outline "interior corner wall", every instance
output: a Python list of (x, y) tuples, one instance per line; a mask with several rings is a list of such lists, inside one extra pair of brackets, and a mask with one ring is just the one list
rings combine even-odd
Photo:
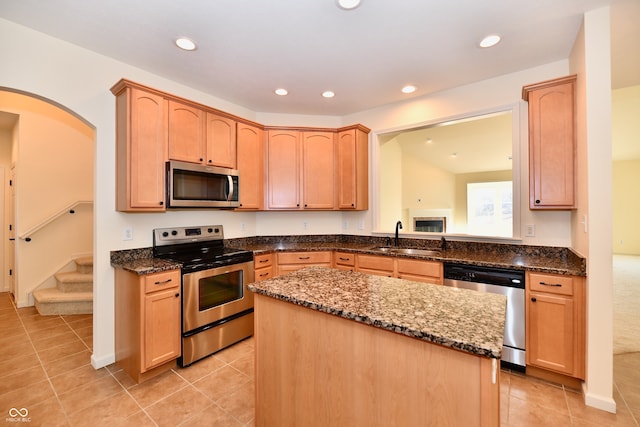
[(577, 157), (577, 208), (572, 214), (572, 247), (588, 258), (586, 283), (587, 353), (586, 380), (584, 386), (585, 404), (611, 412), (616, 412), (616, 403), (613, 397), (613, 355), (612, 210), (611, 105), (611, 63), (610, 10), (608, 6), (585, 13), (582, 27), (576, 39), (570, 58), (571, 71), (578, 76), (576, 89)]

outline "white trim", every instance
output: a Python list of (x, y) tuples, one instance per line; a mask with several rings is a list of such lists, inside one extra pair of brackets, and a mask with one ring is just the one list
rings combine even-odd
[(610, 397), (603, 396), (589, 393), (586, 388), (587, 386), (585, 382), (582, 385), (585, 405), (592, 407), (612, 413), (616, 414), (616, 403), (614, 399)]
[(108, 354), (103, 356), (97, 359), (93, 353), (90, 359), (90, 360), (92, 367), (97, 370), (98, 369), (102, 368), (111, 364), (115, 363), (115, 353), (110, 353)]

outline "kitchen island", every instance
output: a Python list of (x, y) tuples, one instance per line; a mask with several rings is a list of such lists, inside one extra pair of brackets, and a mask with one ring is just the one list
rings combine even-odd
[(255, 294), (256, 426), (287, 425), (324, 426), (330, 425), (369, 426), (459, 425), (472, 426), (499, 426), (499, 359), (501, 355), (505, 316), (506, 299), (502, 296), (320, 267), (310, 267), (299, 271), (250, 285)]

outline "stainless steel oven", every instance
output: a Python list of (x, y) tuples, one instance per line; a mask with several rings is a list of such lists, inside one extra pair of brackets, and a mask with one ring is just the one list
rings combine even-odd
[(178, 361), (179, 366), (184, 367), (217, 351), (253, 335), (253, 293), (248, 290), (247, 286), (254, 281), (253, 253), (247, 251), (224, 247), (222, 226), (184, 227), (154, 230), (154, 257), (174, 260), (182, 263), (182, 354)]

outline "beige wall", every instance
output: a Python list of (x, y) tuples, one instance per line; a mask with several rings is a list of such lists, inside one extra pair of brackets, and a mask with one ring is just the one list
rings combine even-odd
[(28, 242), (22, 239), (28, 231), (46, 221), (58, 212), (78, 201), (93, 201), (94, 132), (88, 125), (64, 110), (40, 99), (8, 91), (0, 91), (0, 111), (8, 112), (19, 116), (19, 122), (12, 135), (17, 143), (17, 149), (11, 149), (11, 155), (15, 157), (15, 180), (16, 280), (16, 299), (19, 306), (32, 305), (30, 294), (60, 268), (66, 265), (74, 256), (91, 254), (93, 242), (92, 211), (82, 207), (76, 208), (76, 215), (67, 214), (31, 235), (32, 241)]
[(632, 160), (613, 162), (613, 249), (614, 253), (621, 254), (640, 255), (640, 225), (638, 222), (638, 215), (640, 212), (640, 189), (637, 187), (640, 182), (640, 159)]
[(640, 85), (614, 90), (612, 94), (612, 140), (614, 156), (613, 171), (613, 249), (614, 253), (640, 255), (640, 225), (637, 220), (638, 212), (640, 212), (640, 194), (638, 190), (638, 184), (640, 180), (640, 119)]

